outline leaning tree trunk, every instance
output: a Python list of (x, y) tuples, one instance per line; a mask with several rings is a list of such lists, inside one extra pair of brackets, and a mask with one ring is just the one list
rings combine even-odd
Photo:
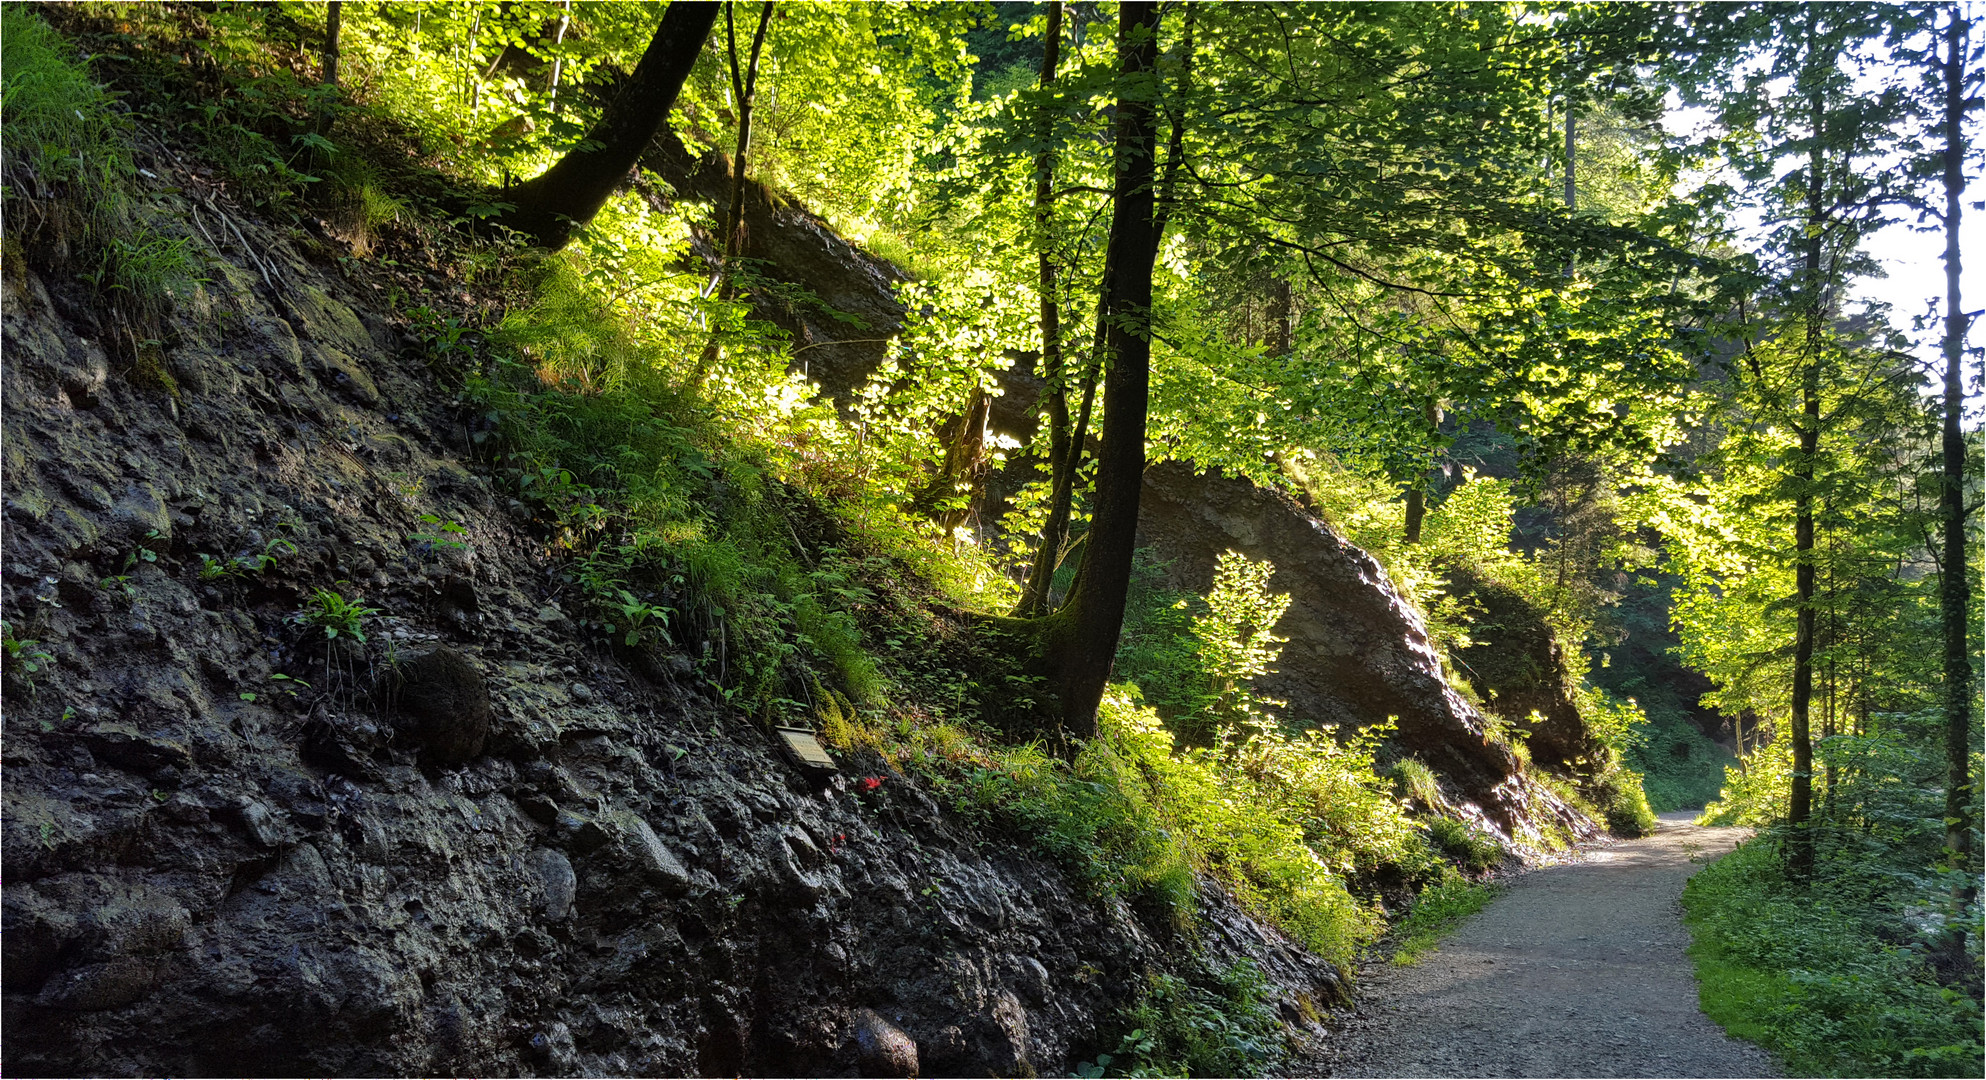
[(556, 249), (568, 243), (574, 230), (590, 221), (630, 172), (669, 113), (718, 14), (718, 4), (672, 0), (651, 41), (633, 72), (579, 145), (546, 171), (506, 193), (515, 208), (502, 217), (500, 222), (545, 247)]
[[(1964, 147), (1962, 125), (1964, 107), (1968, 24), (1954, 4), (1946, 34), (1943, 174), (1946, 202), (1945, 207), (1947, 310), (1943, 348), (1945, 362), (1941, 492), (1942, 544), (1940, 603), (1944, 642), (1944, 701), (1947, 761), (1945, 821), (1947, 850), (1953, 867), (1965, 868), (1971, 862), (1971, 797), (1973, 789), (1969, 770), (1973, 681), (1968, 637), (1970, 608), (1963, 499), (1965, 449), (1960, 424), (1963, 402), (1963, 344), (1968, 319), (1962, 308), (1960, 234)], [(1965, 892), (1976, 892), (1976, 884), (1968, 877)]]
[(1055, 685), (1065, 733), (1086, 739), (1096, 732), (1096, 716), (1119, 638), (1132, 561), (1145, 456), (1145, 431), (1149, 400), (1150, 313), (1155, 256), (1154, 215), (1155, 123), (1149, 76), (1155, 65), (1159, 4), (1127, 0), (1121, 5), (1118, 49), (1121, 86), (1116, 112), (1114, 205), (1110, 246), (1117, 261), (1111, 276), (1107, 328), (1110, 364), (1104, 378), (1104, 411), (1092, 522), (1087, 537), (1082, 573), (1068, 601), (1055, 615)]

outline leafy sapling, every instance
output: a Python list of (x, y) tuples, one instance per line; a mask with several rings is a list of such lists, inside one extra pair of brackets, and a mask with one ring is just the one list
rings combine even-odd
[(318, 588), (304, 607), (292, 616), (291, 621), (303, 626), (322, 629), (327, 639), (336, 639), (342, 636), (364, 643), (367, 639), (363, 629), (363, 620), (379, 613), (379, 609), (366, 606), (355, 600), (348, 600), (334, 590)]
[(615, 613), (616, 621), (603, 627), (607, 633), (620, 635), (624, 645), (632, 649), (647, 640), (658, 639), (666, 643), (674, 643), (668, 631), (668, 621), (673, 609), (648, 603), (634, 596), (628, 589), (617, 589), (618, 599), (607, 602), (607, 606)]
[(418, 552), (425, 554), (441, 551), (457, 551), (466, 549), (471, 545), (464, 537), (467, 531), (465, 526), (459, 522), (445, 520), (434, 514), (421, 514), (417, 521), (427, 528), (408, 535), (408, 539)]
[(7, 673), (15, 675), (32, 690), (34, 675), (53, 663), (53, 655), (41, 647), (39, 640), (14, 637), (11, 626), (0, 620), (0, 648), (4, 648), (4, 662)]

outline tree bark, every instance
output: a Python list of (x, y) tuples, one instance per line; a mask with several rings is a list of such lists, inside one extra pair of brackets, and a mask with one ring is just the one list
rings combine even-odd
[[(551, 64), (547, 88), (549, 111), (557, 113), (557, 97), (563, 64), (562, 56), (555, 55)], [(570, 27), (571, 20), (572, 0), (562, 0), (562, 10), (552, 40), (554, 47), (562, 45), (563, 39)]]
[[(1788, 815), (1791, 831), (1788, 869), (1801, 881), (1812, 875), (1813, 839), (1811, 832), (1813, 763), (1810, 720), (1816, 628), (1814, 482), (1820, 430), (1820, 376), (1827, 310), (1822, 280), (1824, 131), (1825, 115), (1822, 88), (1817, 81), (1809, 95), (1812, 130), (1807, 162), (1806, 219), (1801, 288), (1805, 329), (1805, 352), (1801, 374), (1802, 422), (1798, 424), (1799, 452), (1795, 462), (1795, 515), (1796, 633), (1792, 679), (1790, 732), (1792, 767)], [(1808, 66), (1821, 62), (1813, 53), (1819, 42), (1814, 13), (1808, 9)]]
[(1107, 321), (1110, 363), (1104, 378), (1104, 420), (1099, 449), (1094, 514), (1086, 539), (1083, 570), (1067, 604), (1056, 614), (1057, 694), (1064, 732), (1084, 739), (1095, 735), (1097, 712), (1119, 638), (1132, 561), (1145, 456), (1145, 429), (1149, 402), (1150, 314), (1155, 243), (1155, 123), (1148, 76), (1155, 65), (1159, 4), (1127, 0), (1121, 5), (1118, 50), (1121, 82), (1116, 114), (1114, 204), (1110, 246), (1117, 260), (1111, 276)]
[(1038, 261), (1039, 325), (1042, 341), (1042, 375), (1048, 391), (1046, 403), (1049, 425), (1050, 508), (1030, 574), (1013, 614), (1021, 618), (1043, 615), (1066, 536), (1072, 495), (1071, 454), (1066, 376), (1063, 360), (1057, 294), (1057, 269), (1051, 248), (1051, 221), (1053, 202), (1055, 106), (1050, 93), (1056, 79), (1064, 5), (1057, 0), (1048, 4), (1048, 18), (1039, 83), (1043, 95), (1037, 123), (1035, 222)]
[[(1944, 699), (1946, 752), (1945, 844), (1951, 865), (1963, 869), (1971, 863), (1972, 843), (1970, 759), (1972, 672), (1969, 644), (1970, 584), (1966, 563), (1964, 492), (1965, 447), (1960, 427), (1963, 404), (1963, 348), (1967, 319), (1961, 304), (1960, 228), (1962, 208), (1964, 143), (1962, 125), (1965, 102), (1968, 23), (1953, 4), (1946, 33), (1947, 54), (1944, 61), (1943, 160), (1946, 292), (1947, 307), (1943, 348), (1945, 362), (1942, 431), (1941, 521), (1943, 554), (1940, 585), (1940, 603), (1944, 645)], [(1970, 878), (1963, 888), (1968, 898), (1978, 890)]]
[(669, 113), (718, 14), (718, 4), (672, 0), (636, 68), (580, 144), (548, 170), (507, 193), (516, 207), (500, 220), (538, 245), (556, 250), (568, 243), (574, 230), (590, 221), (629, 173)]
[(340, 78), (338, 72), (340, 53), (341, 13), (342, 4), (341, 0), (330, 0), (327, 6), (326, 35), (326, 45), (321, 57), (322, 65), (322, 81), (329, 86), (336, 87)]
[[(1434, 484), (1440, 471), (1438, 458), (1415, 486), (1410, 486), (1405, 495), (1405, 517), (1403, 535), (1403, 543), (1416, 545), (1420, 542), (1426, 510), (1426, 497), (1428, 489)], [(1429, 428), (1431, 440), (1438, 435), (1438, 430), (1443, 418), (1441, 401), (1431, 398), (1424, 405), (1424, 416)]]
[(1568, 95), (1565, 106), (1565, 149), (1566, 167), (1564, 185), (1564, 196), (1566, 208), (1569, 212), (1577, 210), (1576, 187), (1576, 120), (1570, 97)]

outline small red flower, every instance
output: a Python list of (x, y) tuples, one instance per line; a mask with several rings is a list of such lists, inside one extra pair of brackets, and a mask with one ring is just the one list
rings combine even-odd
[(881, 787), (883, 783), (883, 778), (874, 776), (863, 777), (860, 781), (861, 789), (865, 792), (873, 791)]

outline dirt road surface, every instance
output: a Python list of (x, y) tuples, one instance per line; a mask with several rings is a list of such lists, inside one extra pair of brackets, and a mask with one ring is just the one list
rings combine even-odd
[(1664, 816), (1655, 836), (1588, 850), (1574, 862), (1529, 871), (1513, 880), (1509, 890), (1410, 968), (1376, 963), (1361, 976), (1360, 1004), (1322, 1055), (1297, 1064), (1295, 1074), (1353, 1077), (1764, 1077), (1779, 1075), (1769, 1055), (1753, 1045), (1731, 1038), (1700, 1012), (1678, 899), (1686, 879), (1708, 861), (1730, 850), (1749, 830), (1696, 827), (1683, 812)]

